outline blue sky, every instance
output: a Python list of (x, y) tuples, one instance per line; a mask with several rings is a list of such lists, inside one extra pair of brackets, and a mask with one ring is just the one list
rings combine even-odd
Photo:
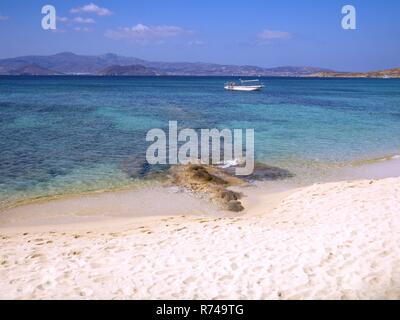
[[(321, 1), (311, 0), (250, 0), (246, 1), (228, 0), (197, 0), (133, 0), (129, 1), (111, 0), (71, 0), (67, 1), (55, 0), (40, 1), (36, 0), (0, 0), (0, 58), (34, 54), (51, 54), (66, 51), (82, 54), (101, 54), (109, 52), (151, 60), (164, 61), (197, 61), (230, 64), (245, 64), (269, 67), (287, 65), (301, 65), (325, 67), (340, 70), (366, 71), (400, 66), (400, 0), (325, 0)], [(47, 4), (55, 5), (58, 19), (56, 31), (44, 31), (41, 27), (41, 7)], [(342, 6), (352, 4), (357, 9), (357, 30), (345, 30), (341, 28)]]

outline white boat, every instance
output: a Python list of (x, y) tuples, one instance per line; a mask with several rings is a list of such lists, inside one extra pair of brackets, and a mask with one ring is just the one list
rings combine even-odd
[(259, 80), (240, 80), (240, 84), (233, 82), (226, 83), (224, 87), (226, 89), (224, 90), (237, 91), (258, 91), (265, 87), (264, 86)]

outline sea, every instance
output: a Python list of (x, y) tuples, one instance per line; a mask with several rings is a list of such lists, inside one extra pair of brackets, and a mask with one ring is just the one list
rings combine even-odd
[(260, 78), (266, 87), (261, 92), (232, 92), (224, 90), (224, 83), (238, 79), (234, 77), (94, 77), (86, 76), (20, 77), (1, 76), (0, 81), (0, 208), (33, 199), (156, 184), (164, 168), (151, 167), (144, 160), (144, 154), (150, 143), (146, 141), (146, 133), (153, 128), (168, 129), (168, 121), (178, 121), (178, 128), (209, 129), (254, 129), (256, 162), (289, 170), (297, 180), (308, 183), (318, 182), (325, 172), (338, 168), (400, 157), (400, 79), (325, 79), (303, 78)]

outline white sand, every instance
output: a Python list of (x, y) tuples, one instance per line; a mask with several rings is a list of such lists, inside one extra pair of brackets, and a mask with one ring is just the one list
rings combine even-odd
[(252, 204), (248, 212), (239, 217), (213, 218), (209, 217), (127, 218), (100, 225), (88, 224), (63, 226), (0, 228), (0, 298), (37, 299), (47, 298), (90, 299), (159, 299), (181, 298), (196, 299), (377, 299), (400, 299), (400, 177), (375, 181), (368, 180), (314, 185), (297, 191), (282, 200), (282, 195), (259, 195), (257, 199), (248, 197), (247, 202)]

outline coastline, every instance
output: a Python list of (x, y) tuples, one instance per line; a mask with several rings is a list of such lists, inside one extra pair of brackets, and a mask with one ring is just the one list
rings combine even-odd
[[(244, 194), (243, 203), (246, 209), (242, 214), (219, 212), (216, 207), (205, 207), (206, 200), (187, 195), (187, 206), (199, 205), (199, 210), (185, 213), (174, 211), (181, 205), (182, 193), (174, 189), (168, 191), (171, 198), (164, 198), (162, 208), (175, 214), (131, 216), (122, 214), (117, 205), (133, 196), (130, 191), (92, 195), (87, 204), (96, 202), (103, 212), (113, 209), (116, 215), (77, 215), (71, 222), (62, 215), (56, 219), (42, 218), (42, 223), (32, 223), (37, 217), (0, 227), (2, 246), (0, 250), (2, 260), (0, 268), (4, 276), (0, 281), (0, 298), (25, 299), (172, 299), (176, 298), (199, 299), (399, 299), (400, 253), (398, 247), (400, 231), (399, 209), (400, 197), (400, 175), (391, 170), (394, 177), (360, 178), (360, 174), (372, 176), (382, 170), (382, 165), (397, 168), (399, 162), (392, 160), (372, 169), (364, 166), (361, 173), (353, 171), (353, 178), (341, 181), (320, 183), (293, 189), (282, 187), (272, 189), (262, 185), (241, 187)], [(73, 209), (73, 205), (86, 208), (79, 197), (21, 207), (32, 215), (43, 206), (53, 210)], [(144, 206), (150, 204), (139, 193), (137, 199), (142, 197)], [(128, 205), (122, 208), (126, 214), (132, 209)], [(158, 190), (160, 197), (166, 190)], [(151, 193), (145, 191), (151, 201)], [(166, 208), (165, 203), (173, 204)]]
[[(28, 227), (42, 224), (46, 225), (80, 223), (110, 220), (117, 218), (127, 218), (140, 219), (148, 217), (155, 218), (165, 216), (211, 216), (230, 215), (235, 214), (223, 210), (215, 204), (211, 204), (208, 198), (169, 183), (154, 180), (153, 185), (147, 184), (130, 186), (114, 189), (95, 191), (35, 198), (19, 201), (0, 210), (0, 230), (9, 227), (18, 226), (18, 223), (10, 220), (22, 220), (22, 224)], [(381, 179), (393, 177), (400, 177), (400, 156), (390, 156), (352, 162), (330, 172), (318, 181), (307, 182), (294, 179), (287, 179), (275, 181), (256, 181), (247, 185), (238, 187), (231, 187), (231, 189), (244, 194), (245, 211), (241, 214), (253, 214), (253, 207), (255, 202), (267, 202), (258, 200), (265, 196), (273, 195), (289, 195), (297, 190), (304, 188), (316, 183), (326, 183), (352, 180), (375, 179)], [(157, 198), (168, 205), (160, 206), (151, 200)]]

